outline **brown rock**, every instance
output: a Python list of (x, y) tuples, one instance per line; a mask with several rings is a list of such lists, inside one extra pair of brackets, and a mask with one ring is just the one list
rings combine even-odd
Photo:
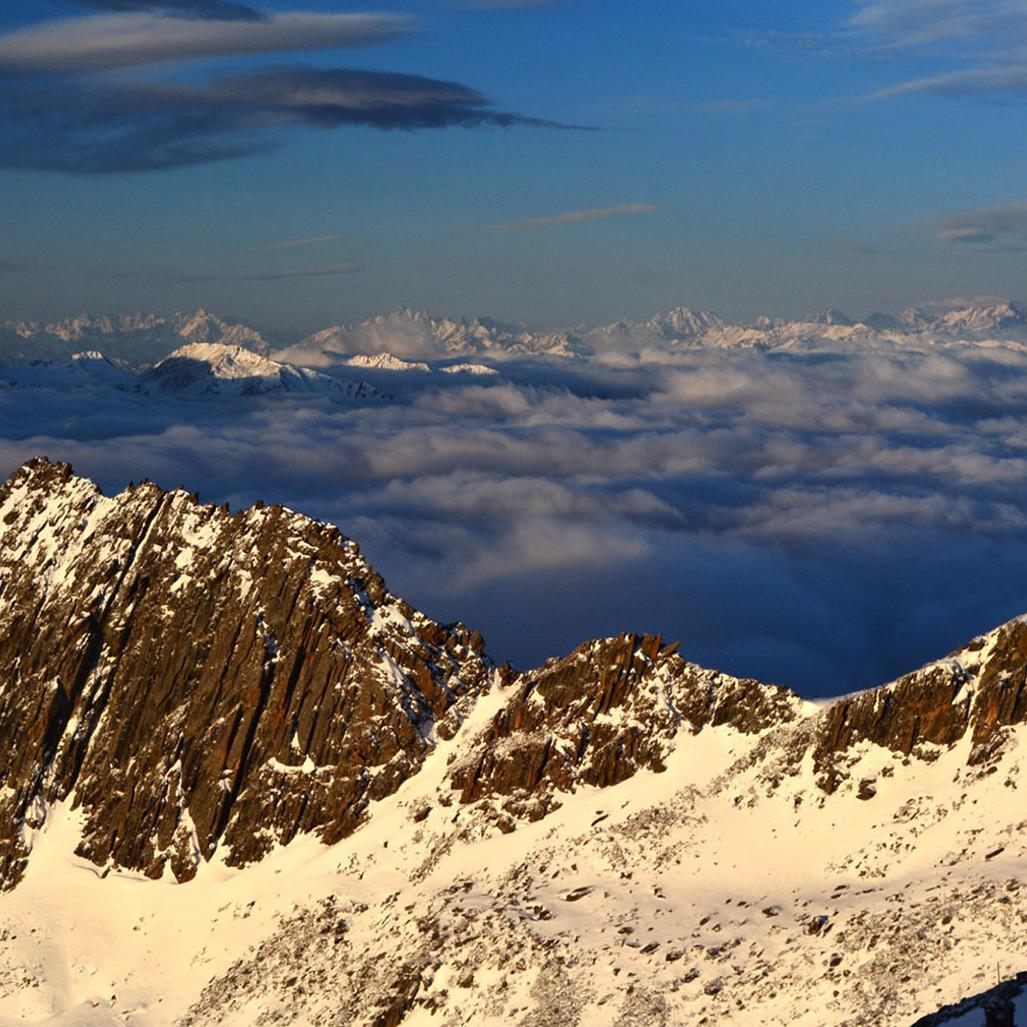
[(437, 625), (390, 594), (353, 543), (333, 528), (276, 506), (232, 513), (144, 482), (109, 500), (65, 466), (35, 459), (0, 488), (0, 677), (0, 733), (20, 743), (9, 749), (0, 772), (0, 882), (9, 886), (21, 876), (32, 832), (53, 802), (66, 801), (83, 812), (85, 828), (78, 852), (100, 865), (113, 864), (160, 876), (166, 867), (183, 880), (220, 847), (231, 865), (245, 864), (301, 832), (315, 832), (331, 843), (359, 825), (369, 801), (389, 794), (418, 769), (431, 746), (430, 732), (461, 697), (487, 688), (490, 671), (480, 638), (460, 626)]

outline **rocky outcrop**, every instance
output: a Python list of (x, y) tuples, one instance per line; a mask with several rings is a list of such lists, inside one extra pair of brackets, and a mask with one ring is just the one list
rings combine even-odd
[(83, 833), (78, 853), (96, 862), (187, 879), (218, 850), (231, 865), (243, 865), (302, 832), (316, 832), (329, 843), (359, 825), (369, 802), (392, 792), (420, 766), (436, 735), (455, 731), (458, 700), (487, 688), (491, 672), (480, 637), (457, 625), (442, 627), (391, 595), (352, 542), (334, 528), (274, 506), (233, 513), (145, 482), (109, 499), (65, 466), (37, 459), (23, 466), (0, 490), (0, 736), (10, 741), (0, 768), (0, 883), (16, 883), (50, 804), (65, 800), (82, 813)]
[(564, 659), (554, 660), (514, 681), (511, 698), (476, 739), (470, 754), (453, 769), (449, 780), (464, 804), (498, 796), (510, 798), (502, 806), (507, 812), (537, 819), (559, 804), (558, 794), (582, 785), (604, 787), (618, 784), (643, 769), (661, 772), (678, 732), (696, 733), (707, 727), (727, 725), (746, 733), (757, 733), (798, 718), (804, 703), (787, 689), (732, 677), (692, 665), (678, 655), (676, 645), (665, 646), (659, 636), (625, 635), (586, 644)]
[(841, 774), (839, 758), (859, 743), (867, 741), (908, 755), (927, 745), (953, 745), (970, 735), (969, 764), (984, 763), (1001, 743), (1002, 728), (1027, 721), (1027, 622), (1018, 618), (977, 639), (945, 659), (907, 675), (886, 686), (839, 700), (828, 709), (818, 733), (814, 759), (825, 791), (833, 791)]
[[(803, 760), (811, 755), (820, 789), (830, 795), (839, 787), (862, 746), (868, 743), (908, 756), (933, 759), (939, 746), (951, 746), (968, 738), (967, 764), (983, 765), (1000, 755), (1005, 727), (1027, 721), (1027, 621), (1017, 619), (972, 642), (953, 655), (884, 686), (838, 700), (821, 711), (784, 688), (736, 678), (689, 663), (657, 636), (626, 635), (594, 642), (513, 681), (509, 699), (450, 772), (450, 782), (463, 803), (483, 803), (505, 829), (512, 829), (517, 818), (539, 819), (560, 805), (560, 796), (582, 785), (604, 787), (620, 783), (643, 769), (660, 773), (679, 736), (725, 725), (752, 735), (789, 725), (787, 768), (779, 766), (771, 777), (799, 773)], [(872, 781), (863, 781), (857, 790), (866, 801), (876, 794)]]

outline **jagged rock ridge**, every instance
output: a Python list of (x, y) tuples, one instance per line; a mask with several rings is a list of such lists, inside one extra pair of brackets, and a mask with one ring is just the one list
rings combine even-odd
[[(390, 793), (419, 768), (437, 732), (451, 736), (476, 697), (489, 689), (493, 672), (480, 637), (459, 625), (443, 628), (390, 594), (350, 541), (333, 528), (275, 506), (232, 513), (144, 482), (110, 500), (66, 467), (40, 459), (23, 466), (0, 490), (0, 611), (7, 628), (0, 642), (0, 732), (21, 740), (4, 767), (0, 798), (7, 830), (0, 838), (0, 872), (5, 885), (17, 882), (49, 805), (69, 799), (87, 815), (80, 853), (93, 861), (186, 879), (218, 849), (233, 866), (248, 863), (299, 833), (314, 831), (331, 843), (359, 825), (370, 802)], [(851, 753), (867, 742), (899, 753), (932, 756), (924, 749), (973, 737), (968, 764), (986, 763), (1001, 749), (1004, 727), (1027, 720), (1027, 622), (1013, 621), (948, 658), (888, 685), (816, 710), (787, 690), (696, 667), (655, 636), (627, 635), (595, 642), (525, 675), (506, 667), (494, 673), (510, 695), (448, 775), (448, 787), (504, 830), (547, 815), (580, 786), (614, 786), (644, 769), (660, 772), (679, 735), (725, 725), (754, 736), (792, 723), (791, 766), (811, 754), (825, 794), (846, 782)]]
[(464, 804), (501, 797), (500, 828), (512, 831), (514, 815), (536, 820), (560, 805), (560, 796), (583, 786), (610, 787), (630, 778), (642, 768), (662, 772), (679, 730), (694, 733), (724, 724), (754, 734), (798, 718), (805, 704), (785, 688), (735, 678), (688, 663), (677, 652), (677, 645), (665, 646), (659, 636), (627, 635), (588, 643), (564, 659), (555, 659), (516, 680), (512, 697), (492, 719), (449, 778)]
[(491, 672), (480, 637), (457, 625), (442, 627), (392, 596), (352, 543), (334, 528), (274, 506), (232, 513), (144, 482), (110, 500), (66, 466), (35, 459), (22, 468), (0, 489), (0, 612), (5, 628), (0, 645), (0, 733), (19, 742), (7, 755), (0, 784), (0, 873), (6, 886), (18, 880), (30, 851), (33, 831), (52, 803), (70, 798), (86, 815), (80, 853), (100, 865), (115, 864), (160, 876), (166, 867), (183, 880), (220, 846), (232, 865), (243, 865), (303, 831), (317, 831), (329, 842), (359, 824), (369, 800), (388, 794), (416, 769), (459, 699), (485, 689)]

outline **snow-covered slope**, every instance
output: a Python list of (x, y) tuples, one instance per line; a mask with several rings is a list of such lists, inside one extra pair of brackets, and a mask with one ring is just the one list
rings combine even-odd
[[(0, 597), (19, 644), (0, 648), (11, 684), (0, 693), (0, 715), (21, 710), (0, 783), (0, 799), (10, 811), (25, 797), (22, 772), (40, 797), (15, 827), (28, 867), (15, 889), (0, 896), (0, 1022), (78, 1025), (506, 1025), (905, 1025), (1027, 968), (1027, 814), (1019, 798), (1027, 765), (1027, 619), (1013, 620), (951, 655), (877, 690), (815, 705), (781, 689), (700, 668), (652, 635), (600, 639), (528, 673), (490, 667), (465, 629), (440, 627), (390, 595), (350, 542), (330, 528), (278, 508), (230, 514), (147, 484), (107, 500), (66, 468), (35, 461), (4, 487), (0, 529)], [(148, 831), (179, 841), (153, 861)]]
[(342, 392), (354, 396), (374, 395), (375, 389), (364, 382), (342, 382), (310, 369), (277, 362), (238, 346), (215, 343), (193, 343), (177, 349), (140, 378), (140, 388), (178, 394), (225, 394), (252, 395), (277, 391), (310, 392)]
[(686, 1023), (797, 1025), (901, 1024), (992, 983), (998, 962), (1009, 972), (1027, 961), (1022, 892), (1027, 864), (1021, 809), (1009, 800), (1024, 768), (1024, 728), (1013, 729), (998, 773), (966, 769), (967, 748), (957, 746), (928, 761), (870, 748), (853, 755), (853, 772), (882, 782), (871, 800), (853, 788), (825, 800), (808, 762), (791, 763), (791, 748), (818, 716), (810, 710), (796, 727), (748, 736), (729, 726), (680, 735), (661, 772), (645, 771), (611, 788), (579, 787), (547, 818), (504, 832), (484, 826), (476, 809), (455, 802), (445, 774), (512, 696), (499, 687), (473, 713), (458, 738), (440, 742), (420, 774), (373, 808), (368, 825), (329, 849), (304, 838), (242, 872), (212, 863), (186, 886), (115, 871), (105, 877), (72, 854), (80, 828), (73, 812), (57, 809), (42, 832), (25, 882), (0, 901), (6, 928), (0, 963), (7, 985), (0, 1009), (13, 1022), (77, 1024), (443, 1024), (674, 1025)]
[(381, 353), (373, 355), (358, 354), (345, 360), (346, 366), (374, 370), (429, 373), (431, 369), (428, 364), (421, 362), (401, 359), (390, 353)]
[(66, 360), (36, 361), (32, 363), (0, 366), (0, 387), (7, 385), (13, 387), (49, 387), (65, 389), (91, 385), (104, 385), (120, 388), (129, 387), (137, 378), (132, 372), (111, 362), (101, 352), (87, 351), (74, 354)]

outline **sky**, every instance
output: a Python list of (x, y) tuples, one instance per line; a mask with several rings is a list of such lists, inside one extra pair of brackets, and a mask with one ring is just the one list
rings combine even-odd
[(634, 0), (630, 5), (581, 0), (429, 0), (355, 8), (330, 0), (13, 0), (0, 8), (0, 319), (51, 319), (80, 311), (211, 309), (290, 334), (406, 306), (448, 315), (488, 315), (544, 328), (644, 316), (679, 304), (715, 309), (728, 317), (795, 316), (831, 306), (856, 316), (954, 296), (1020, 296), (1027, 253), (1027, 198), (1022, 106), (1027, 86), (1027, 6), (1020, 0), (824, 0), (771, 4), (749, 0)]

